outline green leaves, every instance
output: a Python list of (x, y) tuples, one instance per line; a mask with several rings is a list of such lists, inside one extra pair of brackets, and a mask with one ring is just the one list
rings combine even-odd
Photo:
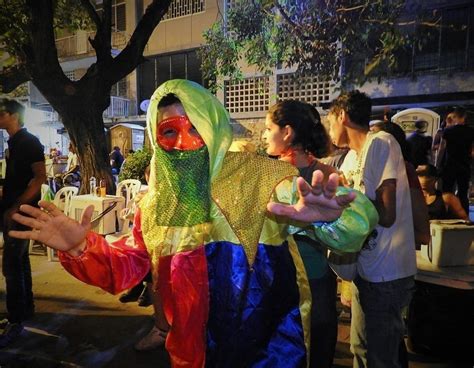
[(398, 22), (407, 5), (405, 0), (377, 1), (355, 0), (241, 0), (235, 2), (227, 13), (227, 22), (220, 21), (216, 23), (204, 35), (207, 44), (204, 48), (202, 68), (206, 77), (211, 76), (216, 79), (241, 77), (239, 62), (240, 58), (248, 64), (264, 74), (279, 65), (290, 67), (296, 66), (300, 72), (316, 73), (322, 77), (339, 79), (341, 59), (363, 60), (365, 67), (361, 70), (358, 64), (351, 70), (351, 64), (346, 63), (345, 75), (352, 80), (359, 78), (365, 79), (382, 67), (387, 68), (396, 64), (395, 51), (412, 40), (406, 34), (402, 35)]

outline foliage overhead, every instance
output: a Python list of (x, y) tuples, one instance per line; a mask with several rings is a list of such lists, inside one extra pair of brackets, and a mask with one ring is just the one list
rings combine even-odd
[[(412, 18), (421, 11), (421, 1), (386, 0), (234, 0), (225, 18), (217, 22), (204, 34), (207, 44), (201, 52), (205, 77), (214, 82), (223, 76), (238, 80), (242, 75), (239, 65), (243, 62), (256, 67), (260, 72), (268, 73), (275, 67), (296, 67), (299, 73), (312, 73), (339, 81), (341, 75), (351, 81), (362, 81), (370, 77), (377, 68), (391, 68), (396, 66), (395, 52), (410, 41), (414, 32), (406, 32), (406, 26), (414, 25), (413, 21), (402, 21), (402, 16), (409, 14)], [(354, 63), (341, 65), (342, 60), (354, 60), (363, 64), (363, 68), (353, 68)], [(346, 69), (341, 74), (341, 67)]]

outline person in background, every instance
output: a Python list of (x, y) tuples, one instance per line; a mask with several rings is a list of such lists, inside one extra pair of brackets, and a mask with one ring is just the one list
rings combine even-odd
[(445, 119), (441, 123), (439, 129), (437, 130), (433, 139), (432, 148), (431, 147), (432, 153), (433, 163), (437, 168), (439, 172), (445, 163), (444, 161), (445, 157), (439, 156), (440, 145), (444, 129), (453, 125), (453, 114), (450, 110), (446, 115)]
[(379, 131), (383, 130), (383, 126), (385, 125), (385, 121), (384, 120), (380, 120), (376, 119), (378, 120), (373, 120), (369, 121), (369, 127), (370, 131), (375, 133)]
[(27, 216), (16, 214), (15, 219), (34, 228), (30, 231), (15, 231), (10, 234), (20, 238), (33, 238), (57, 249), (62, 265), (79, 279), (113, 293), (132, 287), (151, 270), (154, 282), (153, 289), (161, 298), (166, 318), (170, 325), (165, 344), (173, 367), (238, 367), (247, 366), (304, 367), (307, 361), (310, 298), (308, 284), (302, 262), (291, 234), (302, 231), (341, 252), (357, 253), (379, 218), (371, 202), (362, 193), (338, 187), (338, 175), (332, 174), (325, 181), (322, 172), (315, 171), (311, 184), (298, 177), (295, 168), (289, 164), (248, 153), (227, 152), (232, 140), (229, 114), (215, 96), (198, 84), (184, 80), (170, 80), (161, 85), (153, 94), (147, 114), (148, 135), (153, 148), (149, 192), (141, 201), (130, 236), (119, 239), (110, 246), (103, 237), (89, 230), (93, 206), (86, 208), (80, 223), (64, 215), (51, 203), (39, 202), (46, 212), (24, 205), (21, 209)]
[(69, 186), (74, 185), (79, 186), (81, 177), (80, 174), (80, 170), (78, 158), (74, 145), (70, 141), (69, 146), (69, 152), (67, 157), (67, 161), (64, 173), (58, 174), (55, 178), (56, 184), (56, 188), (59, 189), (65, 186)]
[(0, 337), (0, 349), (6, 346), (19, 337), (23, 329), (23, 322), (33, 316), (35, 311), (32, 287), (31, 267), (29, 257), (29, 241), (24, 239), (17, 239), (10, 236), (8, 231), (15, 230), (23, 230), (27, 228), (14, 221), (13, 216), (22, 204), (36, 206), (41, 194), (41, 186), (46, 180), (44, 148), (38, 139), (27, 131), (24, 127), (24, 119), (25, 107), (16, 101), (4, 98), (0, 100), (0, 129), (5, 129), (9, 136), (8, 145), (9, 153), (6, 159), (6, 172), (3, 190), (2, 206), (3, 216), (3, 235), (4, 239), (2, 267), (6, 282), (6, 304), (8, 315), (7, 319), (0, 322), (0, 326), (4, 328), (3, 333)]
[(427, 206), (430, 220), (435, 219), (458, 219), (469, 220), (468, 214), (463, 208), (458, 197), (449, 192), (442, 192), (436, 189), (436, 185), (438, 180), (437, 168), (432, 165), (421, 165), (416, 170)]
[(394, 123), (388, 123), (384, 125), (383, 130), (395, 137), (400, 146), (403, 157), (405, 161), (406, 171), (410, 192), (415, 240), (417, 249), (421, 249), (421, 244), (428, 244), (430, 241), (430, 231), (428, 211), (418, 177), (414, 167), (410, 160), (411, 148), (407, 141), (405, 133), (399, 125)]
[[(456, 195), (459, 199), (465, 211), (469, 213), (469, 201), (468, 197), (469, 187), (469, 183), (471, 176), (471, 163), (473, 151), (474, 135), (474, 129), (466, 124), (467, 111), (461, 107), (456, 107), (452, 113), (453, 119), (453, 126), (448, 127), (444, 130), (442, 139), (440, 145), (440, 152), (439, 154), (442, 158), (444, 150), (446, 153), (446, 160), (441, 170), (442, 186), (443, 192), (448, 192), (455, 193), (455, 188), (457, 188)], [(436, 168), (442, 165), (436, 164)]]
[[(330, 145), (329, 137), (321, 121), (318, 111), (309, 104), (294, 100), (285, 100), (272, 106), (267, 113), (263, 138), (267, 145), (266, 151), (268, 155), (277, 157), (281, 160), (289, 163), (297, 168), (299, 175), (310, 182), (314, 171), (320, 170), (327, 176), (337, 171), (332, 167), (321, 163), (318, 159), (327, 155)], [(311, 316), (310, 367), (315, 368), (332, 367), (337, 339), (337, 326), (338, 322), (336, 306), (337, 294), (336, 276), (327, 263), (327, 248), (322, 244), (304, 235), (295, 234), (295, 239), (304, 264), (309, 281), (312, 299)]]
[(114, 146), (112, 151), (110, 154), (110, 163), (112, 170), (113, 175), (118, 175), (120, 172), (121, 167), (124, 160), (124, 158), (119, 147), (118, 146)]
[(415, 130), (405, 139), (410, 147), (411, 161), (415, 169), (420, 165), (425, 165), (431, 162), (431, 157), (432, 137), (425, 135), (427, 129), (428, 123), (423, 120), (418, 120), (414, 122)]
[(403, 311), (410, 302), (414, 285), (414, 276), (417, 272), (414, 233), (410, 194), (405, 164), (400, 147), (393, 136), (383, 131), (375, 133), (368, 132), (372, 103), (367, 95), (356, 90), (343, 93), (333, 101), (328, 116), (331, 137), (336, 146), (348, 146), (352, 149), (347, 155), (341, 169), (349, 183), (356, 189), (367, 195), (373, 202), (379, 214), (379, 223), (359, 253), (356, 264), (357, 274), (352, 284), (351, 350), (354, 355), (354, 367), (375, 367), (379, 368), (408, 367), (404, 337)]

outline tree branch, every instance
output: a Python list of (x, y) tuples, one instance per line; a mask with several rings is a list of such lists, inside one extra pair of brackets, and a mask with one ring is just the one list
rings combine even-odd
[(154, 30), (166, 13), (171, 2), (171, 0), (153, 0), (147, 8), (145, 12), (133, 33), (127, 45), (113, 61), (112, 65), (106, 72), (112, 84), (116, 83), (135, 69), (137, 65), (144, 61), (143, 52), (148, 41)]
[(25, 45), (25, 52), (27, 59), (26, 64), (32, 69), (28, 71), (34, 80), (39, 79), (66, 78), (60, 66), (57, 53), (53, 28), (53, 9), (51, 0), (26, 0), (26, 4), (30, 11), (31, 19), (28, 32), (30, 40), (29, 44)]
[(95, 8), (90, 1), (91, 0), (80, 0), (82, 5), (85, 9), (95, 24), (97, 29), (101, 26), (101, 22), (102, 22)]
[(102, 19), (99, 23), (97, 27), (97, 31), (94, 39), (90, 39), (90, 42), (96, 52), (97, 60), (97, 65), (106, 65), (106, 70), (112, 59), (111, 52), (112, 47), (111, 46), (111, 24), (112, 4), (112, 0), (103, 0), (103, 12)]
[(349, 12), (357, 10), (366, 8), (369, 4), (369, 2), (365, 2), (367, 3), (361, 5), (355, 6), (348, 8), (340, 8), (336, 9), (336, 12)]
[(305, 40), (306, 38), (303, 33), (302, 33), (300, 28), (296, 23), (292, 21), (290, 17), (287, 15), (285, 10), (278, 1), (278, 0), (274, 2), (277, 8), (284, 19), (294, 30), (297, 34), (298, 36), (301, 40)]
[(27, 72), (25, 67), (22, 65), (15, 65), (8, 68), (3, 69), (0, 73), (0, 85), (1, 93), (8, 93), (12, 91), (17, 87), (22, 84), (32, 79)]

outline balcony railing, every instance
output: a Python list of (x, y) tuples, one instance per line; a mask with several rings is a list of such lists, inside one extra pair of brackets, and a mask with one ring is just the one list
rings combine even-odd
[(134, 106), (129, 99), (115, 96), (111, 96), (111, 102), (109, 107), (104, 112), (103, 117), (106, 118), (127, 117), (136, 113)]
[[(90, 32), (80, 31), (71, 36), (56, 39), (56, 46), (58, 53), (58, 57), (61, 58), (83, 55), (89, 55), (95, 53), (88, 39), (95, 37), (95, 32)], [(126, 44), (128, 40), (125, 32), (114, 31), (111, 36), (112, 49), (122, 49)]]

